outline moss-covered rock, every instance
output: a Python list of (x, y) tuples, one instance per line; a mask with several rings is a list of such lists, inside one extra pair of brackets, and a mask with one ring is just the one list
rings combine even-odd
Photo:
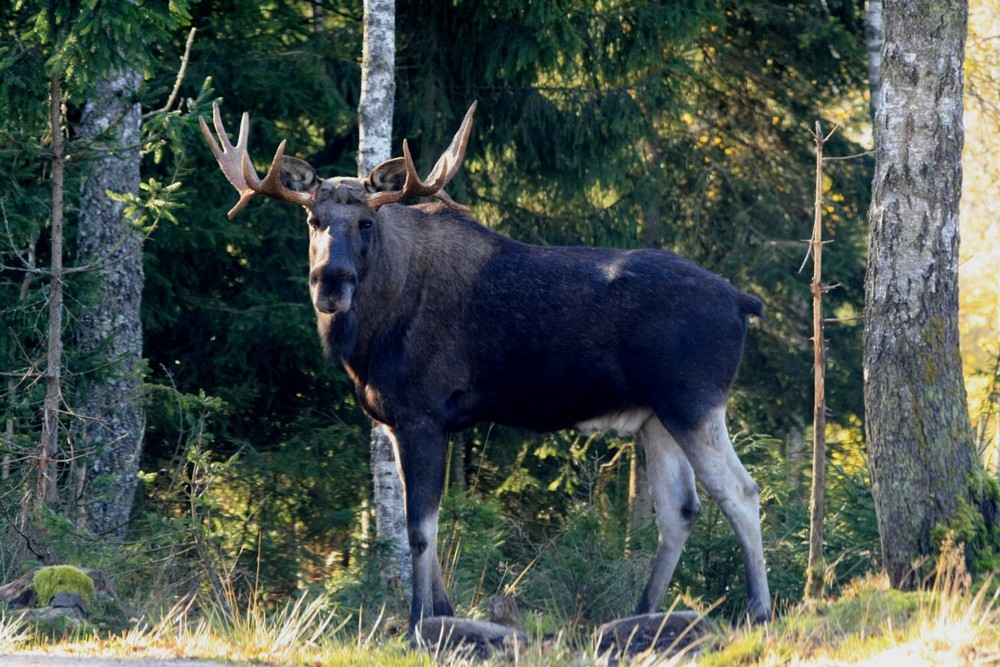
[(93, 580), (85, 571), (70, 565), (57, 565), (40, 568), (33, 576), (32, 585), (37, 595), (39, 606), (47, 606), (57, 593), (71, 593), (79, 595), (83, 603), (85, 612), (89, 612), (94, 608), (97, 599), (96, 588)]
[(108, 579), (101, 570), (62, 565), (34, 569), (16, 580), (0, 587), (0, 603), (7, 603), (12, 610), (21, 610), (23, 618), (34, 626), (37, 634), (50, 639), (91, 633), (120, 632), (128, 628), (128, 616)]

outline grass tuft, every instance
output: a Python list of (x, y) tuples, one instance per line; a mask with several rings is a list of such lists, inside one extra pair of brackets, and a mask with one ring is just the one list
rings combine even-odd
[(30, 639), (31, 635), (28, 625), (17, 615), (13, 615), (0, 611), (0, 654), (11, 652)]
[(970, 580), (962, 564), (961, 549), (954, 555), (945, 554), (939, 563), (932, 590), (903, 592), (891, 589), (886, 576), (867, 576), (846, 587), (840, 599), (803, 603), (790, 609), (770, 626), (763, 628), (739, 628), (721, 632), (714, 650), (702, 656), (697, 664), (707, 667), (763, 666), (788, 664), (824, 666), (831, 665), (864, 665), (868, 667), (902, 665), (993, 665), (1000, 661), (1000, 612), (997, 605), (1000, 589), (994, 590), (992, 579), (988, 580), (973, 593)]

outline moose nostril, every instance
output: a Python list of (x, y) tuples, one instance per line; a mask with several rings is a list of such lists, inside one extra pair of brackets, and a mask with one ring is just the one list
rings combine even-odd
[(346, 283), (356, 285), (358, 278), (356, 272), (348, 267), (335, 267), (326, 266), (322, 267), (318, 267), (310, 271), (309, 278), (310, 287), (316, 287), (322, 283), (326, 283), (329, 286), (338, 285)]

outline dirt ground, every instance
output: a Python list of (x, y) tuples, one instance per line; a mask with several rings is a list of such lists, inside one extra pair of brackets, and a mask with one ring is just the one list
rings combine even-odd
[(123, 659), (92, 657), (18, 653), (20, 654), (0, 654), (0, 667), (234, 667), (234, 663), (221, 663), (197, 660), (130, 659)]

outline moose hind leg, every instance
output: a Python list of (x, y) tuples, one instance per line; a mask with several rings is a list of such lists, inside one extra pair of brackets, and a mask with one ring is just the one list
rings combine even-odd
[(760, 522), (759, 489), (740, 461), (729, 438), (725, 420), (725, 404), (707, 411), (697, 428), (681, 432), (675, 431), (675, 435), (694, 469), (696, 476), (719, 506), (734, 530), (743, 558), (747, 584), (748, 613), (753, 623), (770, 621), (771, 607), (762, 542)]
[(658, 609), (677, 564), (685, 543), (701, 510), (701, 506), (697, 495), (694, 472), (684, 453), (670, 433), (656, 417), (651, 417), (644, 424), (640, 432), (640, 438), (646, 450), (649, 485), (654, 505), (659, 536), (653, 568), (636, 609), (636, 614), (652, 613)]

